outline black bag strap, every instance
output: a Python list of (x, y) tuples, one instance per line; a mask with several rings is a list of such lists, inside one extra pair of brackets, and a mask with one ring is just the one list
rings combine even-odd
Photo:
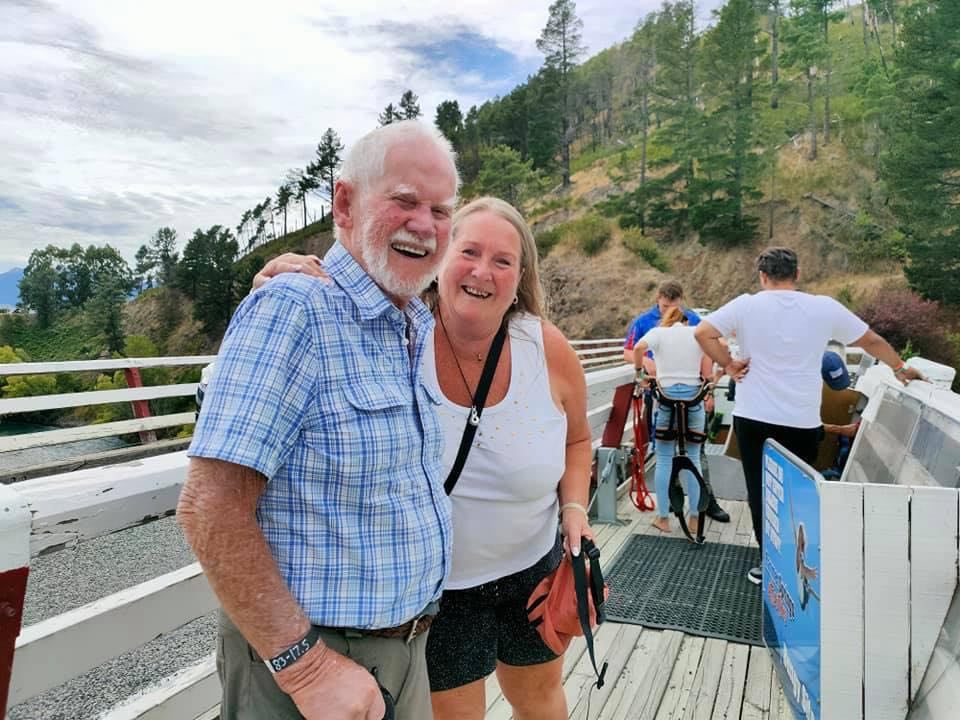
[(472, 444), (499, 359), (505, 341), (507, 329), (507, 321), (505, 320), (494, 337), (473, 398), (473, 405), (469, 414), (455, 461), (445, 482), (444, 488), (447, 495), (451, 494), (458, 480), (464, 466)]
[(604, 582), (599, 563), (600, 551), (590, 539), (583, 538), (581, 544), (581, 553), (577, 556), (571, 557), (579, 623), (583, 632), (591, 662), (597, 678), (595, 686), (599, 691), (603, 686), (608, 663), (603, 661), (602, 667), (598, 669), (595, 656), (594, 640), (589, 618), (588, 585), (586, 574), (585, 557), (590, 559), (590, 591), (594, 604), (598, 625), (604, 621)]

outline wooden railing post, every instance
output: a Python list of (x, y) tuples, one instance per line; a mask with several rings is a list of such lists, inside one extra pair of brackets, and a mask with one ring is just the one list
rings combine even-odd
[[(143, 383), (138, 368), (134, 367), (124, 368), (124, 373), (128, 387), (142, 387)], [(135, 400), (131, 402), (135, 419), (151, 417), (148, 400)], [(157, 441), (156, 433), (151, 430), (138, 432), (140, 442), (144, 444)]]
[(30, 555), (29, 546), (31, 519), (27, 502), (9, 486), (0, 485), (0, 712), (2, 717), (5, 713), (14, 658), (15, 643), (21, 629)]

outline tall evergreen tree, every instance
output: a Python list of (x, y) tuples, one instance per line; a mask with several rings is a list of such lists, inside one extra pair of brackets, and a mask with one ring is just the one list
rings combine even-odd
[(564, 187), (570, 186), (570, 147), (572, 140), (570, 97), (572, 81), (572, 71), (576, 67), (577, 59), (587, 50), (582, 43), (582, 21), (576, 14), (576, 3), (572, 0), (556, 0), (550, 5), (548, 21), (537, 41), (537, 47), (545, 56), (545, 64), (556, 71), (559, 88), (561, 131), (560, 138), (562, 183)]
[(912, 287), (928, 298), (960, 306), (960, 251), (960, 152), (960, 4), (953, 0), (929, 0), (905, 8), (900, 38), (901, 46), (896, 54), (898, 68), (893, 118), (888, 150), (882, 158), (882, 173), (892, 193), (893, 204), (909, 233), (907, 278)]
[[(827, 38), (824, 32), (826, 8), (832, 0), (791, 0), (792, 15), (783, 27), (783, 36), (788, 46), (782, 54), (783, 62), (802, 71), (805, 79), (807, 110), (807, 128), (809, 136), (808, 160), (816, 160), (818, 151), (818, 128), (816, 107), (817, 83), (824, 75), (823, 69), (828, 61), (828, 51)], [(828, 118), (824, 124), (830, 123)]]
[(767, 32), (770, 38), (769, 60), (770, 64), (770, 107), (774, 109), (778, 108), (780, 95), (779, 82), (780, 48), (781, 23), (782, 21), (784, 0), (759, 0), (758, 10), (764, 10), (767, 15)]
[(557, 165), (557, 157), (560, 151), (562, 133), (560, 85), (557, 70), (545, 64), (537, 74), (529, 79), (527, 93), (529, 113), (527, 128), (527, 149), (533, 168), (547, 172), (553, 172)]
[(324, 133), (316, 150), (316, 159), (313, 165), (313, 174), (327, 193), (327, 197), (332, 206), (335, 185), (342, 162), (342, 154), (344, 146), (338, 134), (332, 128), (328, 128)]
[(729, 0), (717, 14), (717, 23), (705, 36), (703, 59), (705, 87), (712, 89), (714, 94), (709, 104), (713, 109), (705, 118), (700, 130), (705, 135), (699, 165), (701, 176), (698, 180), (700, 201), (691, 211), (691, 225), (701, 233), (701, 238), (733, 244), (752, 239), (758, 221), (744, 213), (745, 200), (762, 196), (756, 185), (760, 167), (760, 158), (755, 151), (756, 144), (754, 94), (754, 69), (761, 50), (756, 41), (757, 16), (753, 0)]
[(698, 72), (700, 50), (699, 37), (695, 29), (695, 8), (692, 0), (680, 0), (674, 3), (665, 3), (657, 16), (656, 39), (658, 69), (655, 78), (654, 92), (657, 117), (663, 122), (660, 132), (670, 153), (651, 165), (668, 167), (667, 173), (647, 190), (649, 197), (659, 196), (650, 206), (650, 220), (657, 226), (671, 225), (680, 228), (687, 224), (690, 209), (699, 202), (695, 180), (696, 161), (701, 152), (702, 135), (697, 132), (702, 123), (703, 110), (698, 99), (700, 84)]
[[(635, 102), (634, 116), (639, 127), (641, 151), (639, 174), (639, 186), (642, 194), (646, 190), (648, 164), (648, 147), (651, 125), (651, 100), (655, 87), (657, 59), (657, 16), (650, 13), (638, 26), (631, 40), (630, 46), (635, 56), (637, 65), (634, 76), (635, 84), (634, 92)], [(641, 233), (645, 233), (646, 225), (646, 202), (637, 205), (637, 217)]]
[(402, 119), (415, 119), (421, 116), (422, 113), (420, 108), (418, 96), (408, 89), (402, 95), (399, 104), (399, 109)]
[(19, 293), (19, 307), (35, 311), (38, 327), (43, 328), (49, 327), (63, 307), (63, 303), (58, 284), (58, 275), (54, 267), (54, 246), (49, 246), (45, 249), (32, 251), (26, 267), (18, 285)]
[(287, 180), (293, 194), (293, 199), (301, 204), (303, 215), (303, 228), (308, 224), (307, 203), (307, 197), (312, 190), (318, 187), (318, 179), (307, 169), (293, 169), (288, 172)]
[(402, 112), (397, 109), (392, 102), (387, 105), (382, 113), (378, 117), (379, 126), (385, 126), (404, 119)]
[(278, 213), (282, 213), (283, 217), (283, 235), (286, 236), (288, 231), (287, 220), (287, 213), (289, 205), (293, 198), (294, 192), (289, 182), (285, 182), (277, 189), (276, 200), (276, 209)]
[(151, 240), (151, 245), (158, 264), (158, 280), (161, 285), (168, 286), (173, 284), (178, 257), (176, 246), (177, 235), (174, 229), (167, 227), (161, 227)]
[(457, 100), (444, 100), (437, 106), (434, 124), (450, 142), (457, 152), (461, 152), (462, 137), (464, 130), (463, 117)]
[(464, 120), (463, 144), (459, 160), (461, 172), (464, 182), (472, 182), (476, 177), (480, 169), (480, 154), (481, 142), (479, 112), (478, 106), (471, 106)]
[(216, 225), (205, 231), (198, 228), (185, 247), (178, 271), (178, 281), (182, 290), (195, 301), (194, 317), (203, 323), (205, 330), (212, 335), (217, 335), (225, 329), (233, 309), (235, 274), (234, 262), (238, 251), (237, 241), (229, 229)]
[(125, 340), (122, 324), (122, 309), (126, 301), (127, 293), (121, 281), (113, 277), (109, 277), (98, 286), (96, 292), (86, 304), (86, 315), (92, 331), (103, 336), (107, 351), (119, 353), (124, 350)]

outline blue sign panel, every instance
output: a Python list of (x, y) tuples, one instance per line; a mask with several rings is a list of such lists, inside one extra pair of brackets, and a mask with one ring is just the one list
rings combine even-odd
[(822, 478), (817, 472), (777, 444), (767, 440), (764, 447), (763, 465), (764, 483), (763, 587), (764, 601), (763, 635), (786, 695), (797, 718), (820, 719), (820, 509), (818, 483)]

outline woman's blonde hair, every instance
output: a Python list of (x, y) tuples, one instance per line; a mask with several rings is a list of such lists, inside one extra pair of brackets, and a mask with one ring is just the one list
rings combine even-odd
[(662, 318), (659, 324), (664, 327), (669, 327), (679, 322), (687, 324), (688, 319), (682, 309), (676, 306), (672, 306), (667, 309)]
[[(520, 263), (520, 277), (517, 292), (517, 303), (510, 306), (506, 314), (508, 318), (514, 312), (524, 312), (540, 317), (546, 317), (545, 294), (539, 274), (538, 254), (534, 237), (527, 223), (517, 209), (507, 202), (497, 198), (488, 196), (476, 199), (466, 204), (453, 215), (451, 234), (451, 243), (456, 240), (461, 224), (469, 216), (479, 212), (490, 212), (507, 221), (514, 227), (520, 239), (521, 252)], [(435, 302), (435, 289), (431, 288), (427, 293), (426, 302), (433, 307)]]

